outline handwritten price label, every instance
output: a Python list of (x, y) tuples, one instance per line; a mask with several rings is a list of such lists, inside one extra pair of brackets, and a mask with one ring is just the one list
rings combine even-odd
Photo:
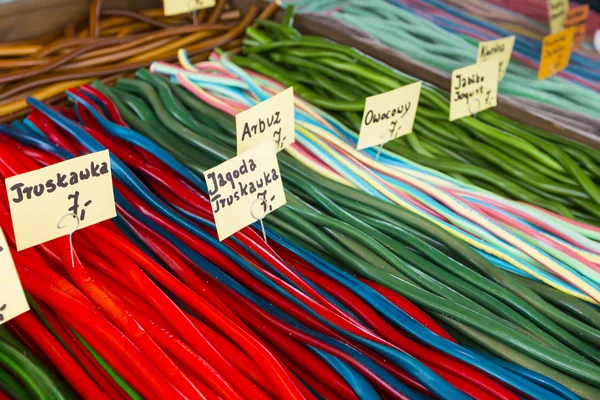
[(207, 184), (211, 205), (219, 239), (221, 241), (287, 203), (274, 147), (273, 141), (264, 141), (249, 150), (209, 170), (205, 171), (204, 176)]
[(8, 321), (29, 310), (29, 306), (15, 267), (9, 248), (2, 230), (0, 228), (0, 325)]
[[(58, 229), (57, 224), (64, 215), (70, 213), (77, 215), (80, 229), (116, 216), (109, 152), (105, 150), (65, 161), (33, 171), (11, 177), (5, 181), (17, 246), (19, 251), (65, 235), (72, 232), (71, 228)], [(66, 218), (64, 223), (75, 224), (74, 218)]]
[(216, 0), (163, 0), (164, 8), (164, 15), (167, 16), (182, 14), (191, 12), (196, 10), (214, 7), (216, 4)]
[(367, 98), (363, 115), (357, 147), (358, 150), (382, 144), (399, 137), (412, 132), (414, 122), (418, 105), (422, 83), (419, 81), (400, 88)]
[(553, 34), (559, 32), (563, 30), (565, 18), (566, 18), (569, 8), (569, 4), (568, 0), (548, 0), (547, 5), (549, 23), (550, 33)]
[(450, 121), (474, 114), (497, 105), (498, 81), (499, 76), (498, 72), (499, 68), (499, 63), (497, 59), (474, 64), (453, 71), (451, 83), (450, 112)]
[(262, 102), (247, 110), (236, 115), (237, 154), (239, 155), (260, 143), (270, 140), (274, 142), (276, 151), (280, 151), (292, 144), (295, 140), (295, 131), (294, 98), (293, 88), (291, 87), (283, 91)]
[(573, 42), (573, 49), (576, 49), (580, 47), (585, 38), (587, 21), (589, 13), (589, 4), (583, 4), (583, 5), (570, 9), (568, 13), (564, 22), (564, 29), (574, 28), (575, 30)]
[(569, 28), (558, 33), (549, 35), (543, 38), (542, 49), (539, 71), (538, 69), (538, 79), (544, 79), (561, 71), (568, 66), (572, 49), (573, 39), (575, 32), (575, 28)]
[(479, 42), (477, 63), (481, 63), (492, 59), (498, 60), (499, 64), (499, 80), (502, 80), (509, 65), (515, 41), (515, 36), (511, 36), (505, 38), (483, 42)]

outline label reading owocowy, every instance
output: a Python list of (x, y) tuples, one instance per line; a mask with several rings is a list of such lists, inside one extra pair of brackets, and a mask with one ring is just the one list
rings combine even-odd
[(369, 97), (366, 100), (357, 147), (358, 150), (382, 144), (406, 134), (411, 133), (415, 118), (419, 100), (421, 87), (422, 83), (420, 81), (377, 95)]
[(474, 64), (453, 71), (451, 83), (450, 104), (450, 115), (449, 120), (452, 121), (466, 116), (473, 115), (479, 112), (497, 105), (498, 79), (498, 59), (491, 60)]
[(239, 155), (251, 148), (265, 141), (270, 140), (275, 144), (275, 148), (277, 152), (287, 147), (295, 141), (294, 98), (293, 88), (291, 87), (250, 108), (236, 115), (237, 154)]
[(243, 228), (257, 221), (286, 203), (285, 194), (273, 142), (265, 141), (247, 151), (209, 170), (205, 171), (204, 176), (207, 184), (211, 205), (219, 239), (221, 241)]
[(515, 40), (515, 36), (508, 37), (479, 43), (477, 61), (479, 63), (494, 59), (499, 60), (499, 80), (502, 80), (510, 62)]
[(109, 151), (105, 150), (65, 161), (33, 171), (7, 178), (5, 182), (18, 251), (22, 250), (71, 233), (76, 225), (75, 218), (63, 218), (62, 229), (57, 226), (62, 217), (70, 213), (77, 215), (80, 229), (116, 216)]
[(575, 28), (569, 28), (558, 33), (549, 35), (543, 38), (542, 45), (540, 64), (538, 72), (538, 79), (544, 79), (561, 71), (568, 66), (572, 49), (573, 39), (575, 31)]
[(568, 0), (547, 0), (547, 8), (549, 23), (550, 33), (553, 34), (561, 31), (564, 27), (564, 22), (568, 12), (569, 8), (569, 4)]
[(29, 307), (10, 252), (9, 248), (2, 230), (0, 228), (0, 325), (19, 315), (28, 311)]
[(163, 0), (164, 8), (164, 15), (169, 16), (192, 12), (193, 11), (206, 8), (214, 7), (216, 4), (216, 0)]

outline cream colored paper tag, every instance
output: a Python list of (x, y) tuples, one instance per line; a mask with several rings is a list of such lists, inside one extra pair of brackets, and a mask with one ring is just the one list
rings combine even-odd
[(484, 62), (489, 60), (496, 59), (499, 61), (499, 80), (502, 80), (509, 65), (515, 41), (515, 36), (508, 37), (479, 43), (477, 62), (478, 63)]
[(567, 16), (564, 22), (564, 29), (574, 28), (575, 30), (573, 42), (573, 50), (579, 48), (585, 39), (586, 33), (586, 29), (587, 21), (589, 13), (589, 4), (582, 4), (582, 5), (572, 8), (568, 11)]
[(0, 325), (26, 312), (30, 309), (27, 301), (12, 258), (9, 248), (2, 230), (0, 228)]
[(291, 145), (295, 140), (294, 97), (293, 88), (291, 87), (250, 108), (236, 115), (237, 154), (239, 155), (258, 144), (270, 139), (275, 143), (275, 147), (277, 152)]
[(417, 110), (422, 82), (420, 81), (377, 95), (367, 97), (361, 125), (357, 147), (358, 151), (369, 147), (376, 146), (412, 132), (412, 130)]
[(169, 16), (192, 12), (193, 11), (208, 8), (214, 7), (216, 4), (216, 0), (163, 0), (164, 8), (164, 15)]
[(472, 115), (497, 105), (498, 79), (499, 62), (496, 58), (491, 60), (475, 64), (452, 71), (450, 106), (450, 121)]
[[(8, 178), (5, 182), (17, 246), (19, 251), (71, 233), (77, 224), (75, 218), (62, 218), (69, 213), (77, 214), (79, 221), (79, 229), (98, 223), (116, 216), (109, 152), (105, 150), (65, 161), (43, 168)], [(60, 229), (57, 225), (61, 217), (64, 228)]]
[(264, 141), (245, 152), (209, 170), (205, 171), (204, 175), (208, 189), (219, 240), (224, 240), (241, 229), (255, 222), (276, 209), (286, 204), (285, 194), (273, 142), (269, 141)]
[(558, 33), (545, 36), (542, 42), (542, 46), (540, 64), (538, 72), (538, 79), (544, 79), (561, 71), (568, 66), (572, 49), (573, 39), (575, 32), (575, 28), (569, 28)]
[(547, 0), (547, 8), (549, 23), (550, 33), (553, 34), (561, 31), (564, 27), (564, 22), (568, 12), (569, 8), (569, 4), (568, 0)]

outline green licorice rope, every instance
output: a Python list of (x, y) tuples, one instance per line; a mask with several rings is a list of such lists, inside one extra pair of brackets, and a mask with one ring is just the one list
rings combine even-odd
[(75, 397), (70, 393), (65, 392), (44, 373), (43, 369), (23, 354), (15, 347), (3, 338), (0, 338), (0, 365), (10, 371), (21, 383), (24, 386), (34, 399), (45, 400), (74, 399)]
[[(506, 118), (490, 110), (479, 113), (476, 118), (468, 117), (449, 123), (447, 94), (424, 84), (422, 91), (413, 134), (409, 138), (387, 142), (386, 147), (402, 156), (450, 174), (466, 182), (477, 183), (498, 194), (529, 202), (568, 217), (600, 225), (600, 190), (596, 182), (600, 180), (600, 152), (563, 139), (560, 146), (543, 131), (511, 122)], [(360, 113), (364, 106), (364, 98), (373, 94), (372, 85), (379, 87), (381, 92), (410, 83), (413, 79), (378, 62), (353, 49), (319, 38), (304, 36), (275, 40), (270, 24), (261, 37), (261, 41), (251, 41), (244, 50), (246, 57), (232, 55), (231, 60), (239, 65), (269, 76), (287, 86), (294, 86), (296, 94), (316, 105), (334, 112), (348, 127), (356, 129), (360, 122)], [(299, 84), (294, 78), (295, 74), (310, 76), (316, 73), (318, 78)], [(344, 94), (336, 94), (331, 85), (344, 88)], [(361, 94), (348, 101), (349, 92)], [(323, 56), (324, 50), (335, 56)], [(320, 88), (328, 95), (318, 94)], [(293, 54), (301, 50), (302, 57)]]
[[(408, 10), (389, 4), (382, 0), (361, 1), (351, 0), (286, 0), (287, 3), (296, 5), (299, 12), (325, 12), (335, 9), (331, 16), (367, 33), (385, 45), (397, 50), (410, 57), (444, 71), (448, 72), (475, 63), (479, 45), (476, 40), (445, 30), (434, 23)], [(600, 112), (600, 96), (592, 90), (555, 76), (542, 81), (537, 80), (537, 71), (512, 59), (504, 77), (499, 86), (499, 91), (504, 94), (527, 98), (553, 105), (559, 108), (597, 118)]]
[(133, 400), (141, 400), (143, 399), (126, 381), (122, 379), (98, 353), (76, 332), (72, 328), (71, 330), (73, 333), (81, 343), (92, 356), (104, 370), (127, 395)]
[[(286, 185), (288, 204), (265, 218), (268, 225), (287, 233), (292, 240), (312, 250), (334, 264), (396, 290), (430, 312), (448, 315), (476, 331), (491, 337), (512, 349), (574, 378), (600, 386), (597, 341), (600, 331), (575, 315), (565, 313), (503, 271), (496, 268), (466, 245), (417, 216), (365, 194), (315, 175), (290, 157), (280, 152), (280, 166)], [(121, 96), (116, 104), (126, 121), (150, 137), (169, 135), (160, 139), (164, 144), (177, 135), (178, 124), (172, 124), (174, 119), (154, 118), (159, 126), (150, 125), (149, 113), (141, 108), (143, 104), (161, 114), (181, 113), (182, 109), (171, 109), (175, 105), (185, 109), (189, 118), (204, 112), (216, 115), (221, 135), (233, 137), (235, 129), (233, 119), (211, 108), (171, 82), (159, 82), (140, 72), (139, 77), (149, 84), (139, 91), (140, 85), (117, 83), (117, 89), (137, 98), (135, 113), (129, 105), (133, 103), (131, 98)], [(204, 144), (187, 150), (196, 153), (195, 160), (204, 160), (213, 152), (207, 152), (203, 146), (221, 142), (208, 138)], [(578, 307), (585, 314), (591, 314), (587, 320), (597, 320), (596, 309)], [(114, 99), (115, 89), (94, 85)], [(170, 86), (171, 91), (159, 90), (162, 83)], [(172, 154), (179, 158), (182, 149), (175, 149)], [(225, 155), (206, 168), (227, 159)], [(233, 142), (227, 152), (235, 155)], [(379, 221), (390, 221), (389, 225), (381, 225)], [(409, 234), (418, 231), (420, 236)]]
[[(69, 397), (73, 398), (75, 395), (68, 383), (53, 370), (43, 362), (35, 355), (6, 328), (0, 326), (0, 338), (4, 340), (39, 368), (47, 378), (50, 381), (57, 387), (59, 391), (64, 393)], [(33, 299), (26, 292), (26, 296), (30, 305), (34, 308)]]
[[(101, 367), (130, 398), (134, 400), (140, 400), (143, 398), (113, 370), (100, 355), (92, 349), (79, 334), (72, 329), (71, 332), (75, 335), (78, 340), (98, 363)], [(26, 293), (26, 296), (31, 307), (44, 325), (72, 356), (79, 364), (79, 361), (68, 344), (63, 339), (56, 331), (48, 321), (37, 304), (33, 297)], [(20, 351), (27, 351), (24, 345)]]
[(12, 399), (20, 400), (31, 399), (32, 397), (26, 389), (20, 383), (20, 382), (11, 375), (4, 369), (0, 367), (0, 391), (4, 392), (6, 395)]

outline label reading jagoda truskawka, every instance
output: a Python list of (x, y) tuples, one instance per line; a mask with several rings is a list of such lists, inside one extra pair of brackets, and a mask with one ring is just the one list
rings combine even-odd
[(414, 122), (418, 105), (422, 83), (420, 81), (383, 93), (371, 96), (366, 99), (357, 147), (358, 150), (378, 145), (395, 139), (401, 136), (412, 132)]
[(291, 87), (236, 115), (237, 155), (241, 154), (251, 148), (264, 141), (271, 140), (275, 144), (275, 148), (277, 152), (285, 148), (294, 143), (295, 139), (294, 98), (293, 88)]
[[(64, 218), (66, 214), (73, 213), (79, 220), (79, 230), (86, 227), (116, 216), (109, 152), (105, 150), (68, 160), (33, 171), (7, 178), (5, 182), (18, 251), (22, 250), (71, 233), (77, 223), (74, 217)], [(63, 228), (57, 226), (61, 219)]]
[(478, 63), (484, 62), (493, 59), (497, 59), (499, 62), (499, 79), (501, 81), (509, 65), (515, 40), (515, 36), (508, 37), (479, 43), (477, 62)]
[(474, 114), (497, 105), (498, 79), (498, 59), (491, 60), (474, 64), (453, 71), (451, 83), (450, 104), (450, 121)]
[(271, 141), (264, 141), (243, 153), (226, 161), (204, 173), (218, 235), (221, 241), (287, 203), (275, 151), (275, 144)]
[(29, 310), (29, 306), (15, 267), (9, 248), (2, 230), (0, 228), (0, 325)]

